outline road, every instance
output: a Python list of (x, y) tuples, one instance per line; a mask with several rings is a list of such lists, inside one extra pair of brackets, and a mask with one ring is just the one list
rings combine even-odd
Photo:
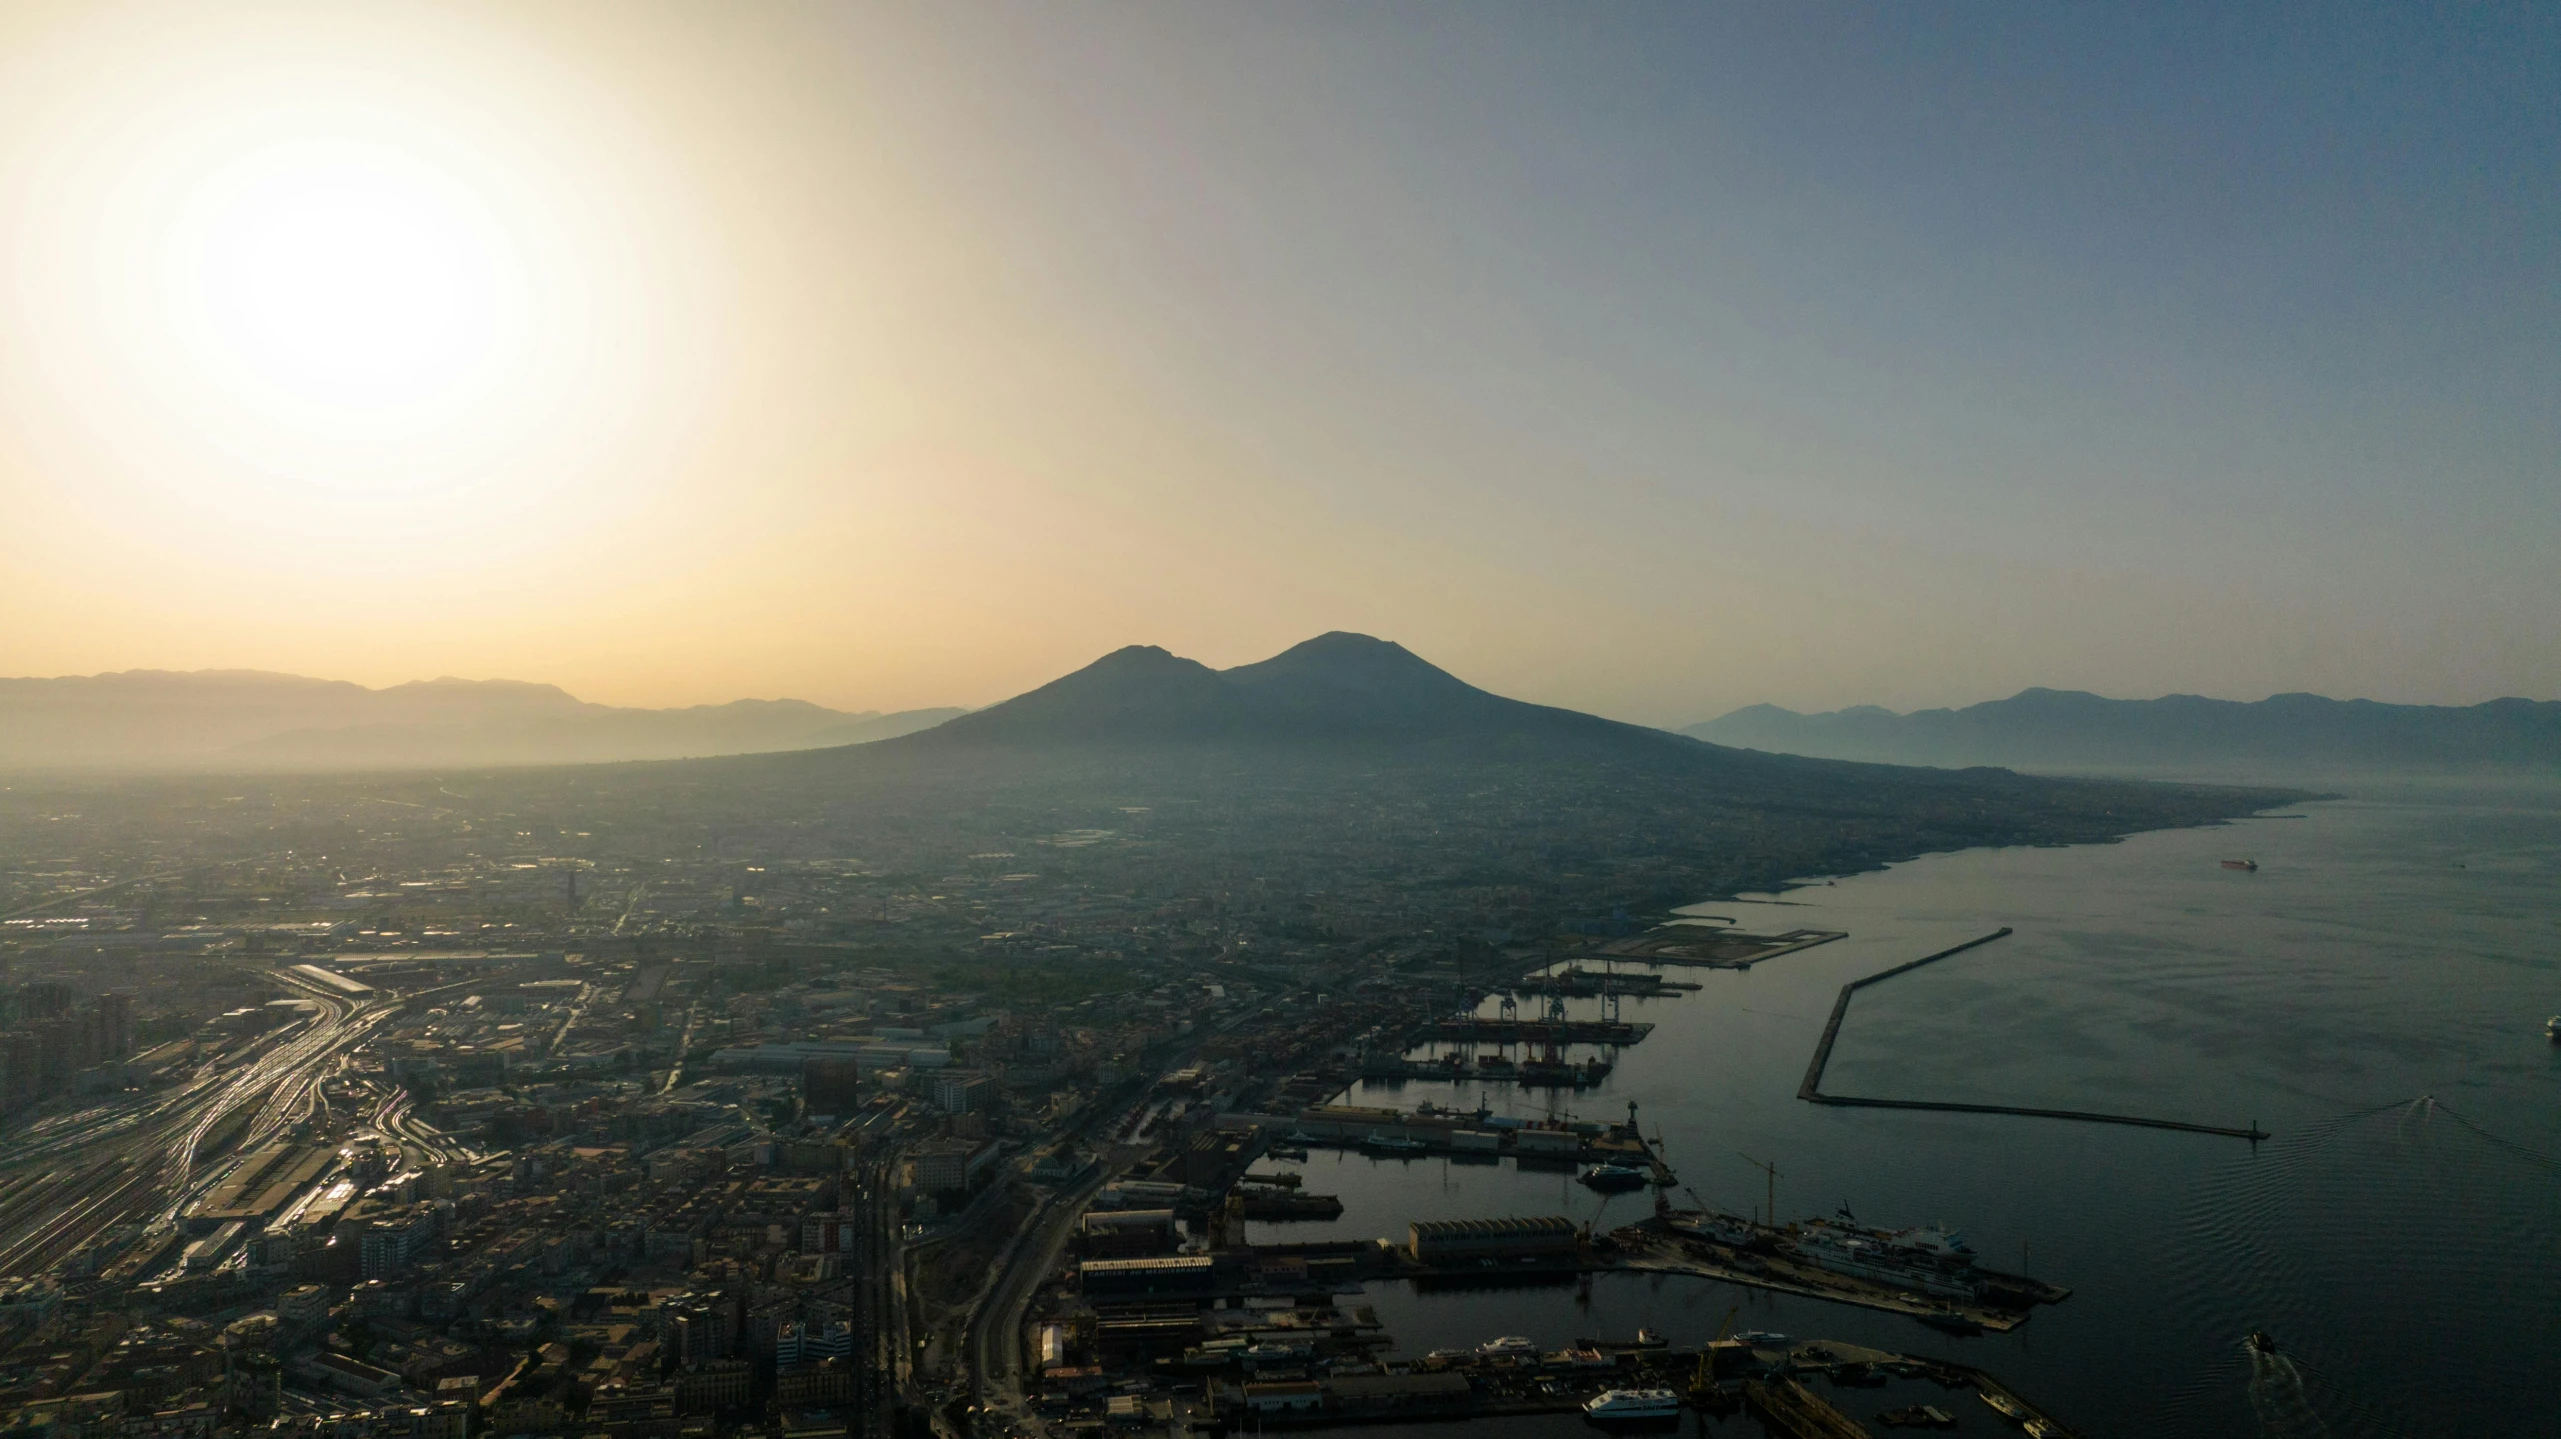
[(139, 1096), (39, 1121), (0, 1145), (0, 1276), (40, 1274), (112, 1225), (173, 1220), (220, 1178), (220, 1157), (253, 1149), (307, 1117), (319, 1103), (319, 1088), (343, 1054), (398, 1011), (391, 995), (352, 999), (280, 968), (267, 977), (317, 1004), (315, 1013), (265, 1036), (219, 1067), (208, 1064), (175, 1090)]
[(908, 1345), (895, 1277), (900, 1264), (899, 1220), (893, 1187), (895, 1155), (886, 1153), (863, 1161), (847, 1178), (855, 1187), (844, 1209), (859, 1216), (856, 1253), (843, 1256), (848, 1272), (855, 1275), (857, 1374), (856, 1415), (864, 1439), (886, 1439), (895, 1434), (895, 1415), (905, 1400), (905, 1374)]

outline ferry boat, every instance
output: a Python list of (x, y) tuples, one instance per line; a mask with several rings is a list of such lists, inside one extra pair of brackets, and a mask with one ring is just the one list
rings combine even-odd
[(1607, 1389), (1585, 1403), (1582, 1411), (1588, 1419), (1600, 1422), (1649, 1420), (1674, 1418), (1680, 1413), (1681, 1401), (1677, 1392), (1669, 1388)]
[(2222, 868), (2237, 871), (2256, 872), (2259, 867), (2254, 859), (2243, 858), (2239, 859), (2225, 859), (2220, 862)]
[(1515, 1357), (1538, 1357), (1541, 1351), (1535, 1341), (1523, 1336), (1501, 1336), (1480, 1345), (1475, 1352), (1479, 1357), (1492, 1358)]
[(1616, 1192), (1635, 1189), (1643, 1186), (1647, 1177), (1645, 1170), (1613, 1162), (1592, 1165), (1579, 1176), (1580, 1182), (1590, 1188), (1605, 1192)]
[(2018, 1423), (2025, 1424), (2031, 1417), (2023, 1407), (2005, 1395), (1986, 1390), (1977, 1393), (1985, 1404), (2004, 1417)]

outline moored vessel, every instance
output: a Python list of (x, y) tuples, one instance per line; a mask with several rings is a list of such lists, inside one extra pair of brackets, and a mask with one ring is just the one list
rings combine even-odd
[(1590, 1188), (1605, 1192), (1617, 1192), (1643, 1187), (1647, 1178), (1646, 1171), (1631, 1166), (1615, 1163), (1600, 1163), (1590, 1167), (1579, 1176), (1580, 1182)]
[(1598, 1422), (1635, 1421), (1673, 1418), (1679, 1414), (1681, 1403), (1679, 1394), (1670, 1388), (1607, 1389), (1584, 1404), (1583, 1412), (1587, 1418)]

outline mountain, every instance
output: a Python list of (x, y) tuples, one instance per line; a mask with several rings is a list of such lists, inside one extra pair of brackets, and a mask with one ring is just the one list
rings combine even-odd
[[(1755, 752), (1500, 696), (1466, 683), (1389, 641), (1329, 633), (1260, 662), (1218, 670), (1153, 646), (1128, 646), (1031, 691), (917, 734), (861, 746), (635, 766), (446, 777), (425, 804), (486, 795), (524, 830), (608, 828), (636, 853), (673, 854), (768, 834), (773, 855), (860, 864), (916, 883), (920, 905), (992, 866), (1074, 890), (1123, 893), (1141, 870), (1151, 888), (1204, 895), (1294, 936), (1283, 945), (1355, 940), (1369, 931), (1337, 929), (1338, 895), (1401, 895), (1477, 918), (1429, 941), (1443, 946), (1567, 915), (1664, 906), (1873, 867), (1923, 853), (1988, 845), (2096, 842), (2151, 828), (2209, 823), (2304, 797), (2298, 793), (2204, 785), (2032, 777), (2001, 769), (1907, 768)], [(807, 923), (851, 936), (873, 931), (842, 917)]]
[(1302, 643), (1270, 659), (1220, 671), (1152, 646), (1129, 646), (1033, 691), (949, 722), (907, 743), (945, 752), (978, 747), (1071, 748), (1181, 744), (1432, 746), (1472, 749), (1549, 745), (1696, 756), (1701, 747), (1663, 732), (1494, 695), (1458, 679), (1395, 643), (1336, 631)]
[(2465, 707), (2399, 705), (2289, 693), (2250, 703), (2177, 695), (2148, 700), (2117, 700), (2083, 692), (2030, 689), (2003, 701), (1901, 714), (1871, 705), (1812, 715), (1757, 704), (1681, 731), (1702, 740), (1772, 752), (1900, 764), (2022, 766), (2059, 769), (2209, 769), (2248, 765), (2276, 772), (2328, 770), (2440, 771), (2561, 768), (2561, 703), (2503, 699)]
[(437, 765), (502, 765), (672, 758), (864, 743), (914, 732), (962, 713), (958, 709), (849, 713), (794, 700), (743, 700), (724, 705), (655, 710), (589, 704), (552, 685), (445, 678), (374, 689), (350, 683), (252, 671), (135, 671), (82, 677), (0, 680), (0, 768), (174, 767), (360, 769)]

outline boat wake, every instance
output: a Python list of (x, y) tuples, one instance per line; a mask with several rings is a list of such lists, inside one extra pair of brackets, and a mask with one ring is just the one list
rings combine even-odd
[(2329, 1439), (2333, 1432), (2320, 1415), (2305, 1384), (2303, 1373), (2292, 1358), (2282, 1353), (2267, 1353), (2243, 1344), (2249, 1363), (2248, 1398), (2262, 1435), (2270, 1439)]
[[(2451, 1337), (2471, 1333), (2463, 1309), (2483, 1294), (2532, 1291), (2556, 1277), (2551, 1256), (2561, 1251), (2561, 1213), (2546, 1201), (2557, 1166), (2549, 1155), (2515, 1142), (2426, 1095), (2295, 1127), (2252, 1154), (2227, 1158), (2202, 1179), (2180, 1224), (2183, 1242), (2163, 1266), (2182, 1313), (2236, 1335), (2262, 1327), (2277, 1337), (2274, 1351), (2236, 1342), (2233, 1360), (2196, 1373), (2174, 1391), (2170, 1407), (2205, 1428), (2241, 1387), (2261, 1433), (2272, 1436), (2466, 1435), (2465, 1416), (2542, 1362), (2535, 1337), (2518, 1330), (2467, 1343)], [(2412, 1277), (2378, 1290), (2377, 1262)]]

